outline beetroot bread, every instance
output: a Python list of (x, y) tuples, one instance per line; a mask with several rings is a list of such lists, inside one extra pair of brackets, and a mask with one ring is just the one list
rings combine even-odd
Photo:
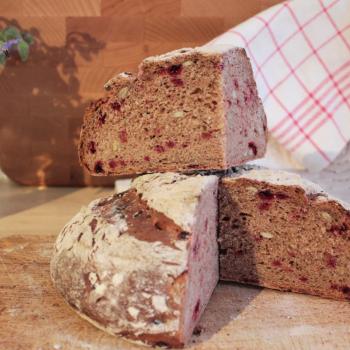
[(222, 179), (219, 191), (219, 234), (220, 276), (222, 280), (241, 282), (276, 289), (310, 294), (328, 298), (341, 299), (350, 299), (350, 217), (349, 206), (328, 195), (317, 185), (303, 179), (298, 175), (280, 171), (264, 170), (250, 170), (236, 177), (227, 177)]
[(262, 104), (258, 95), (249, 60), (244, 49), (220, 46), (178, 50), (159, 56), (149, 57), (142, 62), (137, 75), (126, 73), (119, 74), (105, 85), (108, 91), (105, 97), (94, 102), (87, 108), (81, 133), (79, 151), (81, 163), (94, 175), (128, 175), (144, 173), (172, 171), (187, 172), (203, 169), (224, 169), (264, 156), (266, 141), (266, 119)]
[(198, 176), (191, 177), (170, 173), (163, 174), (146, 175), (135, 180), (131, 189), (113, 196), (93, 201), (87, 208), (83, 208), (64, 228), (57, 239), (51, 263), (51, 275), (55, 286), (65, 299), (80, 315), (107, 332), (152, 345), (181, 347), (187, 342), (207, 303), (218, 280), (218, 257), (216, 237), (217, 213), (217, 176)]

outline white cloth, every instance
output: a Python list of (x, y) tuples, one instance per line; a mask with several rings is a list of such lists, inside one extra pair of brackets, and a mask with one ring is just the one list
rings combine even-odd
[(342, 150), (350, 139), (350, 0), (293, 0), (277, 5), (255, 16), (218, 37), (210, 43), (231, 45), (244, 47), (251, 60), (260, 96), (263, 101), (268, 120), (269, 130), (275, 139), (300, 163), (308, 170), (319, 170), (329, 165)]

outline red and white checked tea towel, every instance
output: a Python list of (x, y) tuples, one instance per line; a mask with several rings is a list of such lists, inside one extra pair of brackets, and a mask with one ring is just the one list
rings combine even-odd
[(292, 156), (306, 168), (312, 170), (319, 170), (325, 167), (339, 154), (350, 139), (350, 0), (295, 0), (285, 2), (261, 13), (213, 40), (210, 44), (228, 44), (245, 47), (251, 60), (260, 95), (263, 101), (268, 120), (269, 130), (281, 145), (291, 152)]

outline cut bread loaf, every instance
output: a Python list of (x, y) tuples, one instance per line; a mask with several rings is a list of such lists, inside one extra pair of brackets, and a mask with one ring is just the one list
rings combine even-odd
[(55, 286), (67, 301), (80, 315), (107, 332), (152, 345), (181, 347), (187, 342), (207, 303), (218, 280), (218, 257), (216, 236), (217, 224), (217, 176), (188, 176), (171, 173), (142, 176), (136, 179), (128, 191), (92, 202), (87, 208), (83, 208), (65, 227), (57, 238), (51, 263), (51, 275)]
[(107, 96), (94, 102), (87, 108), (81, 133), (79, 152), (81, 163), (94, 175), (128, 175), (144, 173), (173, 171), (186, 172), (204, 169), (224, 169), (264, 156), (266, 144), (266, 119), (262, 104), (258, 95), (249, 60), (243, 48), (221, 46), (178, 50), (159, 56), (149, 57), (142, 62), (137, 75), (126, 73), (119, 74), (106, 84)]
[(219, 238), (220, 276), (222, 280), (241, 282), (276, 289), (310, 294), (329, 298), (350, 300), (350, 206), (328, 195), (317, 185), (303, 179), (298, 175), (280, 171), (260, 169), (248, 171), (238, 176), (222, 178), (219, 192)]

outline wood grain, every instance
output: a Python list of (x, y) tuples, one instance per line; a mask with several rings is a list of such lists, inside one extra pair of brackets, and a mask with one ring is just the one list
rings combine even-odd
[(223, 19), (219, 18), (214, 18), (180, 17), (176, 18), (160, 17), (146, 17), (145, 30), (145, 40), (159, 42), (167, 41), (176, 42), (189, 40), (196, 42), (200, 45), (223, 33), (224, 29)]
[(33, 34), (36, 40), (27, 63), (21, 63), (15, 55), (11, 58), (4, 69), (0, 70), (0, 103), (2, 107), (0, 114), (0, 166), (7, 175), (18, 183), (34, 185), (40, 184), (57, 185), (111, 184), (112, 180), (91, 178), (82, 170), (77, 161), (75, 139), (78, 134), (84, 111), (89, 99), (100, 97), (103, 93), (103, 84), (116, 73), (123, 71), (135, 71), (142, 58), (150, 55), (163, 53), (174, 49), (201, 45), (261, 10), (275, 4), (277, 0), (76, 0), (0, 0), (0, 29), (6, 25), (14, 25)]
[(60, 15), (61, 16), (99, 16), (101, 13), (101, 0), (59, 0), (61, 1), (53, 0), (22, 0), (23, 14), (29, 16), (33, 15), (38, 16), (48, 17)]
[(23, 16), (23, 0), (2, 0), (0, 3), (0, 12), (1, 16)]
[[(16, 17), (20, 26), (24, 28), (28, 31), (32, 31), (40, 33), (40, 35), (45, 43), (50, 46), (64, 46), (66, 41), (66, 19), (61, 16), (52, 16), (48, 21), (48, 17), (38, 17), (40, 16), (30, 17), (23, 16), (19, 17)], [(0, 10), (0, 15), (4, 15), (1, 12)]]
[(232, 6), (232, 0), (221, 0), (215, 2), (211, 0), (187, 0), (182, 2), (182, 15), (187, 16), (191, 15), (199, 17), (223, 17), (223, 13), (227, 12), (224, 17), (228, 16), (232, 16), (233, 13), (240, 14), (242, 20), (246, 19), (252, 16), (258, 12), (262, 9), (262, 1), (242, 0), (238, 0), (234, 1), (235, 7), (230, 12), (226, 11)]
[(133, 16), (138, 15), (165, 16), (176, 17), (181, 14), (181, 0), (126, 0), (102, 0), (102, 8), (101, 10), (102, 16)]

